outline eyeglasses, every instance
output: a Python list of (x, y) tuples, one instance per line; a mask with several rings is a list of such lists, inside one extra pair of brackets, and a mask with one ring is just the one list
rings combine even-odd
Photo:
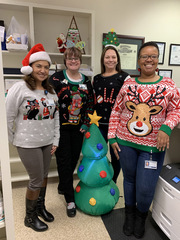
[(157, 55), (142, 55), (138, 58), (140, 59), (147, 60), (149, 58), (151, 58), (151, 60), (155, 60), (159, 58), (159, 56)]
[(66, 59), (69, 61), (74, 61), (72, 60), (76, 61), (79, 61), (81, 59), (77, 57), (72, 58), (70, 57)]

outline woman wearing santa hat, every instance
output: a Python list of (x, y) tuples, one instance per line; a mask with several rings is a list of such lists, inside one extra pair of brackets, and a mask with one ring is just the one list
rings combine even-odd
[(26, 216), (24, 222), (26, 226), (31, 228), (36, 231), (44, 231), (48, 229), (48, 225), (39, 219), (38, 216), (42, 217), (46, 222), (52, 222), (54, 219), (53, 215), (46, 210), (45, 205), (45, 198), (47, 182), (48, 172), (51, 159), (51, 155), (55, 152), (59, 141), (59, 126), (58, 99), (53, 89), (49, 84), (48, 79), (51, 60), (49, 56), (45, 51), (43, 45), (39, 43), (33, 46), (22, 62), (23, 66), (20, 71), (24, 74), (24, 81), (21, 81), (13, 85), (9, 90), (6, 99), (6, 103), (7, 119), (9, 140), (13, 145), (17, 147), (18, 153), (26, 169), (29, 176), (29, 182), (26, 194)]

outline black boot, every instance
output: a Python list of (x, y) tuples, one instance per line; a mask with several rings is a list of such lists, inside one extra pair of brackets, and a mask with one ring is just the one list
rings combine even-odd
[(48, 226), (43, 222), (39, 219), (38, 219), (36, 211), (37, 199), (35, 200), (31, 200), (26, 198), (26, 216), (24, 222), (25, 226), (28, 227), (32, 228), (33, 230), (41, 232), (42, 231), (44, 231), (48, 229)]
[(145, 222), (148, 215), (148, 212), (140, 212), (137, 208), (136, 211), (136, 216), (134, 230), (134, 236), (139, 239), (140, 238), (142, 238), (145, 232)]
[(132, 235), (134, 231), (135, 215), (136, 207), (134, 206), (129, 206), (125, 205), (125, 221), (123, 227), (123, 231), (126, 236), (128, 236)]
[(45, 205), (45, 201), (46, 187), (41, 187), (41, 188), (38, 200), (37, 201), (37, 212), (38, 216), (42, 217), (45, 221), (50, 222), (54, 221), (54, 217), (51, 213), (46, 210)]

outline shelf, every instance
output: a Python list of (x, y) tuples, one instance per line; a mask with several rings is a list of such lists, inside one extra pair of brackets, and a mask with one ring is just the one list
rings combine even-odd
[[(65, 55), (62, 53), (51, 53), (53, 52), (49, 53), (51, 52), (47, 53), (51, 56), (57, 56), (62, 57)], [(93, 56), (86, 54), (82, 54), (82, 58), (90, 58)]]
[(4, 228), (5, 226), (5, 222), (3, 221), (4, 222), (0, 222), (0, 228)]
[(23, 56), (27, 56), (25, 55), (29, 52), (28, 51), (24, 51), (20, 50), (22, 51), (15, 50), (13, 51), (3, 50), (2, 52), (3, 56), (6, 55), (11, 56), (12, 55), (16, 55), (14, 54), (19, 55), (21, 55), (23, 59)]
[[(27, 173), (26, 172), (22, 172), (20, 173), (13, 173), (11, 176), (11, 182), (17, 182), (29, 180), (29, 177)], [(49, 170), (48, 178), (54, 177), (58, 177), (58, 175), (57, 170)]]
[[(29, 180), (29, 177), (19, 157), (17, 155), (16, 157), (12, 157), (10, 158), (11, 172), (11, 182), (16, 182)], [(48, 177), (57, 177), (58, 175), (57, 171), (55, 155), (54, 157), (53, 155), (50, 165)], [(14, 154), (16, 155), (15, 151)]]
[[(15, 50), (13, 51), (3, 50), (2, 53), (4, 55), (10, 55), (8, 56), (13, 55), (21, 55), (23, 57), (22, 55), (27, 56), (25, 55), (29, 52), (27, 51), (19, 51)], [(49, 52), (47, 53), (51, 56), (56, 56), (63, 57), (64, 55), (63, 53)], [(82, 58), (90, 58), (93, 57), (89, 54), (82, 54)]]
[[(66, 36), (69, 27), (73, 16), (75, 17), (78, 28), (81, 36), (81, 40), (85, 42), (85, 50), (86, 54), (82, 54), (83, 62), (94, 68), (93, 54), (94, 56), (94, 28), (95, 30), (94, 21), (94, 12), (90, 10), (86, 9), (66, 8), (59, 6), (48, 5), (44, 4), (26, 3), (0, 3), (0, 11), (1, 19), (3, 19), (5, 24), (6, 34), (12, 17), (13, 16), (21, 24), (28, 36), (28, 50), (34, 45), (38, 43), (42, 43), (47, 53), (48, 52), (52, 59), (52, 62), (63, 63), (62, 55), (57, 48), (56, 40), (58, 36), (62, 33)], [(3, 58), (3, 65), (6, 67), (10, 67), (13, 63), (16, 67), (20, 66), (23, 58), (27, 53), (27, 51), (15, 51), (17, 50), (10, 51), (6, 51), (2, 50)], [(44, 24), (45, 28), (41, 28)], [(58, 22), (58, 29), (56, 26)]]
[[(26, 171), (24, 170), (26, 169), (22, 170), (21, 171), (20, 166), (24, 168), (23, 164), (18, 167), (18, 171), (20, 168), (20, 172), (14, 171), (12, 171), (11, 176), (11, 182), (16, 182), (29, 180), (29, 177)], [(53, 157), (50, 165), (48, 176), (49, 178), (54, 177), (58, 177), (58, 173), (56, 167), (56, 161), (55, 157)], [(12, 163), (13, 165), (18, 163), (21, 164), (21, 162), (20, 158), (16, 157), (12, 157), (14, 158), (10, 158), (10, 163), (12, 168)], [(77, 164), (77, 166), (74, 172), (74, 174), (77, 174), (77, 167), (78, 167), (80, 162), (82, 158), (82, 154), (81, 153), (79, 160)]]
[(3, 74), (4, 77), (13, 78), (23, 78), (24, 75), (18, 74)]
[[(91, 47), (92, 41), (91, 43), (92, 29), (92, 14), (90, 11), (86, 12), (86, 10), (66, 9), (59, 7), (38, 6), (33, 7), (34, 34), (34, 43), (42, 42), (46, 51), (51, 53), (59, 53), (56, 42), (57, 37), (62, 33), (66, 36), (69, 27), (73, 16), (75, 17), (78, 28), (80, 32), (81, 38), (86, 44), (85, 47), (85, 51), (88, 55), (92, 55)], [(42, 28), (42, 24), (46, 26), (46, 28)], [(58, 29), (56, 26), (58, 22)], [(46, 33), (48, 28), (48, 34)]]
[[(29, 177), (27, 173), (26, 172), (22, 172), (20, 173), (13, 173), (11, 176), (11, 182), (17, 182), (29, 180)], [(58, 173), (57, 170), (50, 169), (48, 174), (48, 178), (57, 177), (58, 177)], [(74, 172), (74, 174), (77, 174), (77, 167)]]
[(2, 227), (0, 227), (0, 240), (7, 240), (6, 237), (6, 233), (5, 229), (6, 231), (5, 227), (5, 224), (3, 224), (4, 226)]
[[(21, 158), (20, 160), (19, 156), (15, 157), (11, 157), (10, 159), (10, 163), (21, 163)], [(56, 159), (54, 155), (51, 160), (51, 162), (52, 164), (54, 160), (55, 163)], [(51, 165), (50, 164), (50, 166), (51, 166)]]
[(20, 158), (16, 157), (12, 157), (11, 159), (10, 157), (10, 163), (14, 163), (21, 162)]

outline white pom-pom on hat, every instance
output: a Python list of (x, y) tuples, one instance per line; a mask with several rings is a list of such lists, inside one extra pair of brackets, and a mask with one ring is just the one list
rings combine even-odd
[(24, 66), (22, 67), (21, 68), (21, 73), (25, 74), (23, 75), (28, 75), (32, 73), (33, 70), (31, 66)]
[(47, 52), (45, 52), (45, 50), (42, 44), (41, 43), (37, 43), (39, 44), (34, 45), (23, 60), (22, 62), (23, 66), (21, 69), (21, 71), (24, 75), (28, 75), (32, 73), (33, 70), (31, 66), (28, 66), (34, 62), (43, 60), (47, 61), (51, 66), (51, 60)]

